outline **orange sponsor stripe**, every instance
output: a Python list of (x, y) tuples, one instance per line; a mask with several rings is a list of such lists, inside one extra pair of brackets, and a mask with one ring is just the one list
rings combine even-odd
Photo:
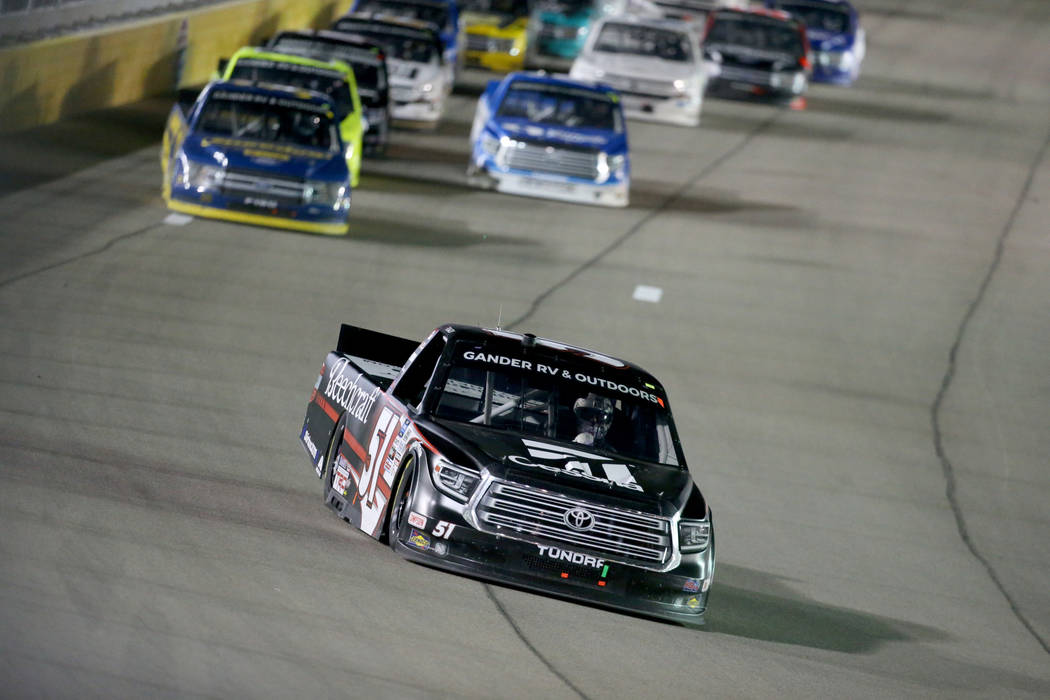
[(354, 436), (349, 432), (344, 430), (344, 434), (343, 435), (344, 441), (351, 449), (363, 462), (367, 462), (368, 460), (367, 452)]
[(329, 417), (334, 421), (338, 420), (339, 414), (334, 407), (333, 407), (327, 402), (323, 396), (318, 393), (316, 396), (316, 402)]

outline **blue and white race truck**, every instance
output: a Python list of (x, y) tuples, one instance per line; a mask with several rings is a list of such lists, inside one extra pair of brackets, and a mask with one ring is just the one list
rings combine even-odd
[(605, 85), (532, 73), (514, 72), (499, 80), (490, 82), (478, 102), (471, 132), (472, 152), (466, 173), (471, 184), (508, 193), (607, 206), (626, 207), (629, 200), (630, 168), (627, 133), (619, 93)]
[(804, 22), (807, 37), (813, 56), (811, 82), (850, 85), (858, 78), (866, 49), (866, 31), (861, 27), (858, 12), (848, 0), (767, 0), (767, 7), (783, 10)]

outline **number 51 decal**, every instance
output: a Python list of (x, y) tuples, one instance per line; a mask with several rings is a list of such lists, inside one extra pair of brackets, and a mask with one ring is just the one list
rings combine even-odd
[(448, 539), (451, 535), (456, 526), (456, 525), (450, 523), (442, 520), (437, 523), (432, 532), (434, 536), (439, 538)]
[(397, 430), (400, 417), (388, 407), (383, 407), (368, 447), (368, 458), (362, 471), (357, 494), (361, 499), (361, 529), (373, 535), (379, 526), (379, 521), (385, 507), (391, 481), (393, 477), (392, 471), (382, 476), (387, 489), (380, 489), (380, 467), (389, 451)]

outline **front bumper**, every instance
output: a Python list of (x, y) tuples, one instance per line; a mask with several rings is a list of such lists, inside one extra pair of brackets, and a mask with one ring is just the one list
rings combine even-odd
[(695, 99), (688, 96), (674, 97), (653, 96), (628, 93), (621, 93), (622, 106), (627, 117), (633, 119), (659, 122), (683, 126), (699, 126), (702, 104), (702, 99)]
[(827, 66), (818, 64), (814, 67), (811, 79), (812, 82), (819, 83), (841, 85), (851, 85), (857, 79), (857, 71), (855, 68), (845, 69), (832, 66)]
[(526, 63), (530, 68), (549, 69), (568, 72), (582, 48), (583, 42), (575, 38), (552, 38), (540, 37), (529, 40)]
[(500, 52), (474, 51), (469, 50), (465, 52), (464, 61), (465, 66), (482, 68), (498, 72), (511, 72), (521, 70), (524, 66), (525, 52), (520, 52), (515, 55)]
[(240, 198), (228, 198), (216, 193), (199, 193), (172, 187), (171, 192), (165, 192), (165, 200), (170, 210), (190, 215), (255, 225), (332, 235), (343, 235), (349, 231), (349, 209), (336, 213), (310, 206), (272, 208), (268, 209), (244, 204)]
[(805, 90), (794, 91), (789, 87), (772, 86), (767, 82), (754, 82), (716, 77), (708, 78), (706, 95), (714, 97), (751, 100), (781, 104), (786, 104), (803, 95)]
[(483, 165), (471, 167), (468, 171), (468, 181), (473, 185), (509, 194), (536, 197), (570, 202), (613, 207), (626, 207), (629, 202), (629, 181), (623, 180), (602, 184), (566, 177), (535, 172), (513, 171), (504, 171)]
[(391, 115), (394, 120), (405, 122), (425, 122), (430, 123), (437, 122), (442, 116), (444, 109), (444, 100), (431, 101), (427, 100), (412, 102), (395, 102), (392, 111)]
[(414, 523), (406, 522), (399, 533), (392, 533), (394, 549), (409, 559), (443, 569), (554, 595), (680, 622), (703, 624), (710, 582), (713, 575), (713, 538), (708, 550), (698, 555), (686, 555), (680, 565), (668, 572), (657, 572), (614, 562), (608, 562), (555, 547), (542, 546), (475, 530), (463, 517), (463, 505), (446, 497), (434, 488), (428, 472), (418, 480), (416, 495), (409, 509)]

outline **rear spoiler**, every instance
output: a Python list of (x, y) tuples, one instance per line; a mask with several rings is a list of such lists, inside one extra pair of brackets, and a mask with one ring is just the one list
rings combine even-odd
[(406, 339), (376, 331), (346, 324), (341, 324), (336, 351), (341, 354), (349, 356), (359, 367), (376, 380), (377, 385), (385, 389), (398, 374), (419, 345), (418, 341)]

